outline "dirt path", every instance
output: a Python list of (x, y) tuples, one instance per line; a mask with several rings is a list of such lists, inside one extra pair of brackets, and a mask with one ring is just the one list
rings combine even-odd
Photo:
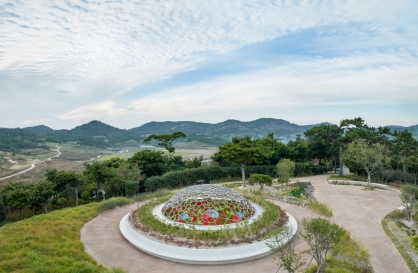
[(57, 155), (56, 155), (45, 160), (34, 163), (31, 164), (31, 168), (30, 166), (29, 168), (19, 172), (12, 175), (7, 176), (2, 178), (0, 178), (0, 181), (3, 180), (19, 175), (23, 173), (25, 173), (33, 169), (34, 169), (37, 164), (40, 164), (46, 161), (49, 161), (60, 156), (61, 155), (60, 148), (62, 148), (57, 145), (55, 145), (57, 149), (56, 148)]
[[(309, 179), (316, 188), (315, 196), (321, 201), (329, 204), (333, 209), (334, 214), (333, 221), (343, 226), (350, 231), (353, 236), (361, 241), (371, 253), (372, 264), (376, 273), (406, 273), (410, 271), (403, 259), (381, 227), (380, 220), (389, 212), (399, 207), (400, 203), (397, 193), (387, 190), (377, 190), (370, 192), (363, 191), (362, 187), (329, 185), (326, 181), (326, 176), (316, 176), (303, 179)], [(119, 230), (119, 222), (122, 217), (142, 203), (139, 203), (113, 210), (100, 215), (85, 225), (81, 231), (81, 240), (85, 247), (85, 251), (101, 264), (109, 268), (118, 267), (128, 272), (168, 272), (172, 273), (205, 272), (212, 273), (226, 272), (230, 273), (253, 272), (276, 272), (277, 267), (272, 261), (272, 255), (263, 258), (243, 263), (217, 266), (187, 265), (172, 262), (160, 259), (147, 254), (137, 249), (124, 239)], [(274, 201), (279, 205), (294, 216), (298, 223), (300, 232), (301, 219), (305, 217), (317, 217), (319, 216), (307, 209), (290, 204)], [(305, 249), (307, 244), (299, 238), (296, 239), (297, 249)], [(309, 261), (309, 256), (305, 255), (304, 259)]]

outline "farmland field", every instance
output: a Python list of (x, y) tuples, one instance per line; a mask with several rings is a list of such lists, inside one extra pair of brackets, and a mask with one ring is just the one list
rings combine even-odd
[[(137, 152), (146, 149), (154, 149), (166, 152), (161, 148), (144, 148), (137, 146), (132, 146), (103, 149), (80, 145), (75, 142), (68, 142), (59, 144), (61, 155), (51, 160), (46, 160), (57, 155), (55, 143), (48, 143), (49, 150), (39, 148), (33, 149), (23, 149), (18, 153), (15, 154), (0, 152), (0, 178), (15, 174), (31, 167), (32, 163), (36, 164), (36, 167), (24, 173), (0, 181), (0, 185), (13, 181), (22, 181), (31, 183), (35, 183), (45, 178), (46, 169), (52, 169), (73, 171), (80, 172), (84, 170), (83, 163), (95, 160), (103, 161), (116, 157), (127, 159), (134, 155)], [(186, 149), (177, 148), (175, 155), (181, 156), (186, 160), (202, 155), (205, 159), (211, 156), (218, 150), (215, 148)], [(38, 163), (42, 161), (46, 162)]]

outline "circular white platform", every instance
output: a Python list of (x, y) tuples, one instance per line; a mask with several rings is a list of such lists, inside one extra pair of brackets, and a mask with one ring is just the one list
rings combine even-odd
[[(143, 251), (160, 258), (176, 262), (190, 264), (222, 264), (237, 263), (251, 260), (271, 254), (270, 248), (265, 244), (268, 240), (241, 246), (220, 248), (206, 249), (200, 249), (183, 247), (179, 247), (158, 242), (148, 238), (135, 231), (128, 222), (129, 213), (120, 220), (120, 230), (123, 236), (134, 246)], [(287, 213), (289, 220), (287, 224), (292, 230), (292, 237), (296, 234), (297, 228), (297, 223), (294, 217)], [(288, 242), (281, 242), (284, 244)]]

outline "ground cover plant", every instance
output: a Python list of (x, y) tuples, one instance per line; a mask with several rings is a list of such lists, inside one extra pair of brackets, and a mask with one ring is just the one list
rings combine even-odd
[(308, 207), (313, 211), (321, 215), (328, 217), (332, 217), (332, 210), (327, 204), (317, 201), (313, 201), (308, 203)]
[(417, 240), (416, 237), (415, 232), (411, 231), (411, 228), (408, 227), (403, 223), (399, 221), (404, 217), (404, 213), (400, 210), (396, 210), (386, 215), (382, 221), (382, 226), (384, 230), (388, 236), (392, 241), (406, 262), (412, 273), (418, 273), (418, 266), (416, 257), (418, 256), (418, 249), (415, 245)]
[(188, 229), (168, 224), (157, 219), (152, 213), (152, 209), (156, 206), (167, 201), (170, 197), (164, 197), (150, 202), (131, 212), (131, 220), (133, 225), (140, 230), (148, 235), (164, 241), (174, 243), (177, 245), (192, 247), (213, 247), (231, 244), (248, 243), (255, 241), (261, 240), (266, 237), (273, 236), (274, 233), (280, 232), (282, 228), (287, 222), (288, 218), (285, 212), (273, 204), (257, 197), (245, 196), (250, 200), (263, 206), (264, 211), (260, 217), (252, 224), (246, 225), (245, 221), (241, 222), (237, 228), (232, 229), (222, 228), (215, 231)]
[(0, 228), (0, 272), (49, 272), (53, 273), (58, 272), (109, 272), (118, 273), (124, 271), (116, 269), (110, 271), (98, 264), (84, 251), (84, 247), (79, 239), (82, 226), (97, 215), (96, 208), (98, 203), (92, 203), (87, 205), (51, 212), (47, 214), (38, 215), (15, 223), (8, 224)]

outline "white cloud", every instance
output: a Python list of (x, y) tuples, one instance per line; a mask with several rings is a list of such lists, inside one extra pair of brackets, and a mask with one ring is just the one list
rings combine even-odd
[[(387, 72), (378, 60), (372, 60), (380, 69), (356, 71), (346, 63), (362, 68), (361, 62), (370, 63), (368, 58), (361, 55), (362, 50), (379, 51), (381, 47), (395, 47), (400, 51), (393, 53), (399, 57), (401, 50), (418, 52), (415, 43), (418, 32), (418, 25), (415, 17), (418, 6), (416, 0), (406, 0), (401, 3), (391, 2), (353, 0), (349, 1), (291, 1), (285, 0), (248, 2), (238, 1), (107, 1), (82, 0), (62, 1), (25, 0), (0, 4), (0, 101), (6, 101), (10, 109), (25, 104), (29, 116), (35, 113), (41, 117), (55, 116), (64, 120), (81, 120), (104, 116), (121, 117), (134, 111), (148, 115), (162, 115), (169, 109), (175, 113), (172, 102), (182, 105), (181, 113), (194, 113), (213, 109), (213, 103), (220, 109), (242, 109), (247, 106), (254, 110), (264, 104), (268, 105), (304, 103), (306, 94), (321, 98), (337, 89), (354, 94), (347, 86), (387, 90), (396, 82), (394, 73), (411, 72), (416, 58), (411, 55), (399, 63), (400, 68), (390, 67)], [(195, 87), (202, 93), (197, 95), (191, 88), (179, 88), (163, 94), (155, 94), (131, 105), (121, 105), (118, 96), (138, 85), (167, 78), (186, 71), (198, 68), (200, 63), (214, 54), (227, 54), (245, 45), (263, 42), (304, 30), (324, 28), (319, 40), (311, 41), (326, 50), (347, 50), (347, 56), (342, 63), (339, 59), (306, 63), (296, 62), (280, 67), (276, 71), (264, 71), (244, 78), (230, 77), (214, 83), (203, 83)], [(400, 86), (405, 86), (408, 81), (406, 75), (400, 74)], [(2, 116), (11, 115), (10, 111), (0, 110)], [(358, 102), (365, 101), (364, 94), (360, 92)], [(328, 78), (333, 68), (340, 74), (332, 74), (333, 79)], [(281, 92), (280, 101), (276, 101), (277, 92)], [(387, 78), (392, 80), (391, 85), (385, 85)], [(287, 70), (293, 71), (289, 77), (285, 76)], [(366, 73), (370, 80), (360, 77)], [(135, 110), (124, 110), (131, 106)], [(322, 77), (318, 72), (324, 69)], [(296, 74), (296, 69), (304, 73)], [(29, 120), (26, 116), (20, 120)]]
[[(108, 102), (97, 105), (86, 106), (59, 116), (61, 118), (86, 120), (91, 119), (99, 108), (101, 117), (112, 117), (129, 113), (133, 117), (149, 118), (149, 120), (162, 119), (175, 120), (189, 116), (191, 120), (194, 115), (199, 114), (224, 113), (230, 111), (257, 111), (261, 113), (267, 109), (293, 106), (308, 107), (321, 104), (325, 107), (333, 105), (373, 105), (416, 104), (418, 100), (418, 93), (416, 89), (418, 85), (418, 62), (412, 63), (404, 63), (405, 53), (387, 56), (380, 54), (369, 56), (359, 56), (351, 58), (339, 58), (331, 60), (320, 59), (308, 62), (295, 62), (288, 65), (250, 74), (223, 77), (213, 80), (150, 95), (123, 107), (118, 107), (113, 103)], [(87, 117), (83, 115), (86, 111), (90, 113)]]

